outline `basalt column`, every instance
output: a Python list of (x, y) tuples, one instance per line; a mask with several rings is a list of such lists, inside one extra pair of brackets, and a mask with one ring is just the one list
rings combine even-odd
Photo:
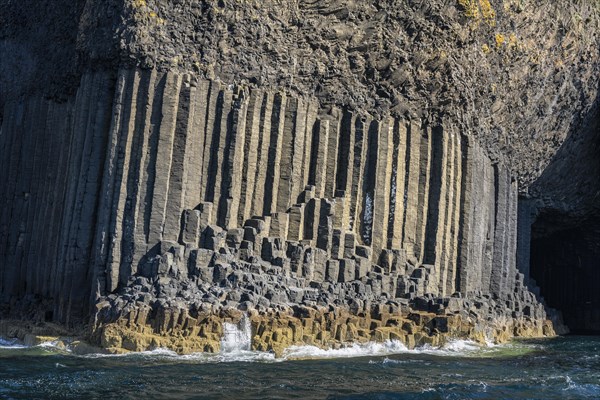
[(66, 321), (70, 315), (84, 315), (96, 296), (116, 293), (133, 284), (137, 276), (153, 278), (164, 276), (182, 280), (221, 263), (237, 258), (244, 263), (260, 259), (280, 267), (283, 275), (297, 274), (306, 284), (327, 281), (334, 283), (367, 280), (388, 296), (413, 297), (419, 295), (449, 296), (455, 293), (509, 296), (522, 279), (515, 268), (517, 205), (516, 185), (504, 164), (491, 162), (477, 142), (450, 122), (363, 115), (347, 109), (319, 109), (316, 99), (199, 79), (192, 75), (152, 70), (121, 69), (117, 75), (86, 73), (73, 100), (62, 105), (37, 98), (6, 104), (2, 129), (2, 172), (7, 188), (2, 192), (1, 241), (3, 302), (28, 293), (55, 298), (54, 318)]
[(125, 105), (115, 92), (115, 84), (110, 74), (90, 73), (83, 77), (76, 97), (65, 103), (57, 103), (37, 97), (6, 103), (2, 128), (2, 176), (3, 188), (1, 192), (2, 212), (0, 220), (0, 283), (3, 302), (15, 301), (29, 294), (55, 300), (46, 311), (46, 318), (68, 322), (80, 320), (88, 315), (88, 300), (92, 294), (90, 277), (97, 221), (100, 217), (99, 200), (102, 194), (102, 179), (111, 129), (111, 114), (129, 107), (131, 100)]

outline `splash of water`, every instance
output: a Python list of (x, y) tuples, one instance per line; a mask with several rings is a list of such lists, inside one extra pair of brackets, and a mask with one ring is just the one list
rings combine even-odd
[(9, 339), (1, 338), (0, 336), (0, 348), (3, 349), (17, 349), (24, 348), (27, 346), (25, 346), (20, 342), (16, 339)]
[(251, 350), (251, 327), (250, 322), (246, 315), (244, 315), (238, 324), (226, 323), (223, 324), (223, 336), (221, 342), (221, 353), (232, 353)]
[[(108, 358), (115, 357), (163, 360), (177, 360), (185, 362), (201, 363), (210, 362), (277, 362), (302, 359), (325, 359), (367, 357), (373, 356), (377, 357), (398, 354), (426, 354), (438, 356), (463, 357), (492, 357), (506, 355), (518, 355), (533, 351), (536, 347), (532, 345), (513, 344), (488, 346), (467, 340), (453, 340), (441, 347), (423, 346), (413, 349), (409, 349), (400, 341), (388, 341), (381, 343), (372, 342), (360, 344), (353, 344), (335, 349), (323, 349), (310, 345), (293, 346), (285, 350), (282, 358), (275, 358), (274, 354), (269, 352), (251, 351), (251, 344), (252, 333), (249, 319), (245, 315), (238, 324), (224, 323), (223, 328), (223, 336), (221, 340), (221, 350), (218, 354), (199, 353), (180, 355), (171, 350), (161, 348), (148, 351), (116, 355), (110, 354), (90, 354), (81, 357), (88, 358)], [(25, 346), (14, 340), (0, 339), (0, 349), (21, 349), (26, 351), (32, 348), (40, 348), (48, 351), (65, 352), (63, 348), (57, 348), (50, 342), (31, 347)], [(399, 362), (401, 361), (387, 359), (382, 361), (378, 360), (374, 363)], [(70, 353), (67, 347), (66, 352)]]

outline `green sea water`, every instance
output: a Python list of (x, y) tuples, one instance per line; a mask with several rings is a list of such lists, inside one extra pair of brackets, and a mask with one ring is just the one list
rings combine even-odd
[(0, 399), (383, 399), (600, 399), (600, 337), (584, 337), (570, 336), (553, 339), (515, 342), (499, 346), (481, 346), (465, 341), (452, 342), (440, 349), (424, 348), (410, 351), (399, 343), (374, 344), (327, 351), (309, 347), (291, 348), (282, 359), (275, 359), (272, 354), (253, 352), (231, 346), (222, 354), (180, 356), (165, 350), (119, 356), (78, 356), (56, 348), (50, 343), (34, 347), (24, 347), (13, 341), (5, 340), (0, 341)]

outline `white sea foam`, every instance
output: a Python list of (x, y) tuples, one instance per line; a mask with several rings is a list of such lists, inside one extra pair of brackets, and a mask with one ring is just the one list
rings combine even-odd
[(581, 396), (588, 397), (593, 396), (593, 398), (599, 398), (596, 396), (600, 395), (600, 385), (593, 383), (579, 383), (573, 380), (569, 375), (563, 376), (557, 376), (557, 378), (563, 378), (567, 386), (561, 390), (574, 393)]
[(14, 349), (25, 348), (26, 346), (21, 343), (18, 339), (9, 339), (1, 338), (0, 336), (0, 349)]
[(467, 340), (451, 340), (445, 344), (442, 348), (443, 350), (453, 352), (468, 352), (481, 350), (482, 348), (489, 347), (493, 347), (488, 344), (484, 346), (480, 345), (475, 342)]
[(8, 339), (4, 338), (0, 338), (0, 349), (21, 349), (40, 348), (48, 350), (67, 351), (71, 351), (68, 346), (65, 342), (59, 340), (53, 341), (48, 341), (44, 342), (31, 346), (26, 345), (17, 339), (15, 338)]
[[(159, 360), (174, 362), (213, 363), (224, 362), (266, 362), (308, 359), (321, 359), (371, 357), (378, 357), (399, 354), (426, 354), (436, 356), (488, 356), (504, 346), (480, 344), (469, 340), (451, 340), (441, 347), (434, 347), (427, 345), (412, 349), (408, 349), (406, 345), (399, 341), (389, 340), (382, 343), (372, 342), (360, 344), (353, 344), (337, 348), (324, 349), (314, 346), (293, 346), (286, 349), (281, 357), (276, 359), (273, 353), (267, 352), (251, 351), (251, 326), (248, 317), (243, 317), (239, 324), (225, 323), (223, 327), (224, 332), (221, 342), (221, 350), (218, 354), (199, 353), (180, 355), (173, 351), (167, 349), (159, 348), (153, 350), (115, 355), (111, 354), (89, 354), (82, 357), (89, 358), (116, 357)], [(27, 347), (14, 340), (0, 339), (0, 348), (23, 348)], [(56, 342), (47, 342), (34, 346), (50, 350), (69, 351)], [(386, 358), (382, 361), (378, 360), (373, 363), (398, 363), (402, 360)]]
[[(314, 346), (305, 345), (301, 346), (292, 346), (286, 349), (281, 358), (276, 358), (272, 352), (251, 351), (251, 334), (250, 327), (243, 320), (240, 325), (227, 324), (224, 328), (224, 334), (221, 344), (221, 350), (218, 354), (200, 353), (194, 353), (186, 355), (180, 355), (171, 350), (160, 348), (148, 351), (119, 354), (90, 354), (82, 356), (88, 358), (94, 358), (113, 357), (147, 359), (201, 363), (236, 362), (277, 362), (291, 360), (316, 359), (352, 358), (363, 357), (378, 357), (399, 354), (426, 354), (436, 356), (452, 357), (469, 356), (484, 356), (494, 350), (496, 346), (491, 348), (468, 340), (456, 340), (450, 341), (441, 347), (424, 346), (409, 350), (401, 341), (389, 340), (382, 343), (376, 342), (371, 342), (360, 344), (354, 344), (337, 348), (324, 349)], [(371, 363), (398, 363), (404, 361), (386, 358), (382, 361), (378, 360)], [(38, 346), (51, 348), (53, 343), (49, 342)]]
[(469, 340), (454, 339), (449, 341), (440, 347), (435, 347), (428, 345), (421, 346), (413, 350), (414, 353), (421, 354), (427, 354), (441, 356), (465, 356), (482, 355), (488, 352), (495, 347), (487, 344), (482, 344)]
[(249, 319), (244, 315), (239, 323), (240, 324), (224, 323), (223, 326), (223, 336), (221, 342), (221, 353), (230, 353), (244, 351), (249, 351), (251, 348), (251, 325)]
[(60, 346), (59, 345), (59, 341), (48, 341), (40, 343), (33, 347), (45, 348), (48, 349), (64, 349), (64, 347)]
[(221, 350), (218, 354), (200, 353), (195, 353), (184, 355), (179, 355), (173, 351), (167, 349), (159, 348), (149, 351), (122, 354), (118, 355), (104, 354), (99, 354), (85, 355), (84, 357), (92, 358), (105, 357), (130, 357), (147, 358), (171, 361), (181, 361), (199, 363), (234, 362), (259, 362), (274, 361), (275, 357), (273, 353), (265, 352), (251, 351), (251, 330), (250, 321), (244, 316), (239, 324), (224, 323), (223, 329), (224, 333), (221, 342)]
[(369, 356), (378, 356), (401, 353), (408, 352), (408, 349), (401, 341), (389, 340), (382, 343), (371, 342), (363, 344), (354, 344), (336, 349), (322, 349), (315, 346), (294, 346), (290, 347), (284, 351), (283, 358), (288, 360), (295, 359), (311, 359), (334, 358), (349, 358)]
[[(325, 359), (371, 357), (378, 357), (399, 354), (426, 354), (438, 356), (467, 356), (480, 353), (486, 349), (485, 345), (480, 345), (474, 342), (459, 340), (448, 342), (444, 347), (436, 348), (429, 346), (425, 346), (410, 350), (400, 341), (389, 340), (383, 343), (371, 342), (360, 344), (354, 344), (335, 349), (324, 349), (314, 346), (292, 346), (286, 349), (281, 358), (275, 358), (274, 353), (254, 351), (249, 350), (250, 344), (247, 333), (235, 332), (231, 325), (231, 331), (225, 335), (222, 344), (222, 351), (216, 354), (202, 353), (194, 353), (186, 355), (180, 355), (170, 350), (160, 348), (148, 351), (115, 355), (107, 354), (95, 354), (83, 356), (89, 358), (104, 357), (147, 358), (171, 361), (183, 361), (199, 363), (232, 362), (274, 362), (310, 359)], [(386, 358), (381, 361), (371, 361), (375, 363), (398, 363), (404, 361)]]
[[(468, 340), (454, 340), (448, 341), (443, 347), (435, 347), (428, 345), (418, 347), (414, 349), (409, 349), (400, 341), (389, 340), (382, 343), (371, 342), (363, 344), (355, 344), (337, 349), (322, 349), (315, 346), (293, 346), (285, 350), (283, 358), (287, 360), (302, 359), (345, 358), (363, 357), (372, 356), (384, 356), (398, 354), (425, 354), (437, 356), (451, 357), (472, 356), (484, 356), (497, 349), (498, 345), (489, 346)], [(386, 358), (382, 361), (376, 361), (376, 363), (385, 362), (395, 363), (400, 361)]]
[(226, 352), (222, 352), (214, 354), (208, 353), (193, 353), (184, 355), (180, 355), (170, 349), (158, 348), (153, 350), (138, 352), (133, 352), (122, 354), (89, 354), (80, 356), (86, 358), (124, 358), (156, 360), (179, 362), (206, 363), (235, 362), (250, 362), (275, 361), (274, 353), (242, 350), (237, 350)]

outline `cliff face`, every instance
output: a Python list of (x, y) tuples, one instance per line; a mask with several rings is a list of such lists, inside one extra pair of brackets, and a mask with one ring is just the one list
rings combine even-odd
[[(544, 307), (528, 289), (530, 264), (536, 280), (550, 263), (538, 257), (555, 237), (553, 214), (579, 218), (573, 225), (559, 224), (559, 231), (582, 229), (571, 238), (589, 237), (590, 251), (572, 248), (592, 271), (597, 249), (597, 182), (591, 174), (598, 156), (588, 144), (597, 142), (597, 127), (588, 116), (598, 91), (598, 11), (592, 3), (452, 2), (359, 2), (160, 2), (157, 1), (56, 3), (49, 8), (70, 23), (62, 25), (41, 20), (41, 14), (27, 14), (28, 5), (7, 3), (1, 39), (2, 63), (0, 154), (3, 188), (0, 194), (0, 294), (6, 315), (22, 314), (73, 325), (92, 320), (94, 337), (106, 347), (142, 349), (164, 342), (156, 337), (199, 336), (198, 349), (211, 348), (220, 318), (241, 319), (230, 309), (250, 312), (258, 349), (308, 342), (297, 331), (301, 325), (312, 342), (321, 325), (308, 327), (306, 319), (329, 318), (320, 307), (333, 307), (351, 314), (335, 314), (329, 336), (318, 338), (320, 345), (394, 335), (413, 343), (444, 331), (435, 320), (415, 313), (461, 316), (450, 330), (468, 336), (489, 328), (495, 337), (546, 332)], [(361, 315), (371, 322), (349, 336), (334, 329)], [(43, 43), (65, 42), (64, 51), (42, 58)], [(567, 166), (577, 156), (585, 160), (574, 175)], [(267, 322), (287, 316), (278, 331)], [(415, 323), (405, 328), (400, 315)], [(114, 339), (129, 334), (128, 344)], [(35, 32), (17, 27), (37, 26)]]
[(505, 0), (415, 1), (392, 0), (382, 1), (245, 1), (242, 8), (237, 1), (186, 1), (168, 2), (145, 0), (128, 4), (124, 10), (130, 29), (122, 41), (121, 52), (135, 59), (138, 65), (200, 72), (228, 83), (253, 83), (259, 86), (285, 90), (293, 94), (312, 95), (326, 106), (347, 105), (351, 109), (379, 116), (392, 115), (429, 121), (446, 118), (476, 138), (492, 158), (505, 161), (513, 170), (522, 191), (539, 176), (571, 130), (577, 129), (596, 98), (598, 89), (598, 5), (592, 1), (540, 1), (532, 2)]

